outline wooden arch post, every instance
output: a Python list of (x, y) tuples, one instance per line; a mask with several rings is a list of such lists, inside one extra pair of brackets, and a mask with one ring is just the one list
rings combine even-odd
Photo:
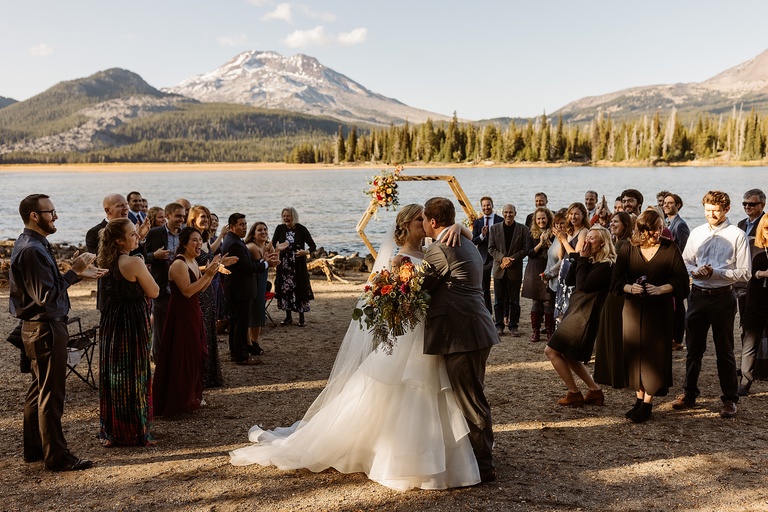
[[(438, 180), (447, 181), (451, 189), (468, 218), (474, 217), (474, 211), (469, 200), (463, 190), (458, 181), (454, 176), (444, 175), (400, 175), (397, 179), (398, 182), (409, 181), (436, 181)], [(365, 228), (370, 220), (376, 213), (379, 207), (375, 199), (372, 199), (371, 202), (357, 225), (356, 230), (360, 237), (368, 248), (375, 259), (377, 256), (377, 252), (364, 232)]]

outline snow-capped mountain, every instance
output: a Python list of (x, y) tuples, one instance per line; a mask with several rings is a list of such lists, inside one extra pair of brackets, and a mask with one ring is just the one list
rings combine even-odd
[(216, 70), (190, 78), (164, 91), (182, 95), (204, 102), (218, 102), (244, 104), (273, 109), (281, 109), (314, 115), (332, 117), (349, 123), (390, 124), (400, 124), (406, 121), (419, 124), (429, 118), (436, 120), (448, 120), (447, 116), (410, 107), (396, 100), (373, 92), (347, 77), (323, 65), (315, 58), (301, 54), (285, 57), (275, 52), (252, 50), (240, 54)]

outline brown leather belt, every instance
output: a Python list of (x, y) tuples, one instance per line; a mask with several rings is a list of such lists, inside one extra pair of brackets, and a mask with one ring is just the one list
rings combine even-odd
[(713, 288), (703, 288), (692, 284), (692, 289), (696, 292), (705, 295), (715, 295), (725, 293), (730, 291), (733, 289), (733, 285), (729, 285), (721, 287)]

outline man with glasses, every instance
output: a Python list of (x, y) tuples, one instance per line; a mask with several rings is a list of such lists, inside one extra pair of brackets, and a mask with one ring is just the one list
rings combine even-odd
[(744, 231), (750, 240), (750, 245), (752, 245), (756, 234), (756, 228), (764, 212), (764, 208), (766, 203), (766, 197), (764, 192), (759, 189), (751, 189), (744, 193), (742, 205), (748, 218), (742, 220), (738, 223), (738, 227)]
[(620, 194), (623, 210), (625, 212), (638, 217), (642, 211), (642, 206), (644, 199), (642, 193), (635, 189), (626, 189)]
[(58, 217), (53, 203), (46, 194), (32, 194), (23, 199), (19, 206), (19, 212), (24, 224), (24, 231), (16, 240), (11, 256), (9, 309), (11, 314), (22, 321), (22, 338), (26, 354), (31, 361), (32, 383), (27, 393), (24, 408), (24, 461), (28, 463), (43, 461), (48, 471), (68, 471), (89, 469), (93, 462), (75, 456), (68, 450), (61, 423), (64, 405), (67, 362), (67, 345), (69, 338), (67, 323), (70, 305), (67, 289), (82, 278), (99, 278), (107, 272), (92, 266), (96, 254), (86, 253), (73, 258), (71, 269), (61, 275), (46, 236), (56, 232), (55, 222)]

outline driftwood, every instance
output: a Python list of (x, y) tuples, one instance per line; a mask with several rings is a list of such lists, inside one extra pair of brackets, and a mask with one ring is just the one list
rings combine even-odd
[(328, 282), (332, 282), (333, 278), (348, 285), (349, 282), (341, 277), (336, 273), (334, 272), (333, 268), (335, 264), (334, 260), (341, 259), (346, 259), (342, 256), (335, 256), (332, 258), (320, 258), (312, 260), (307, 263), (307, 269), (311, 272), (315, 274), (319, 273), (319, 271), (325, 274)]
[(324, 274), (329, 282), (335, 279), (345, 283), (350, 283), (342, 277), (346, 271), (368, 272), (371, 257), (364, 258), (355, 253), (349, 256), (343, 256), (325, 252), (323, 248), (319, 248), (313, 255), (313, 259), (307, 263), (307, 267), (310, 272), (316, 275)]

